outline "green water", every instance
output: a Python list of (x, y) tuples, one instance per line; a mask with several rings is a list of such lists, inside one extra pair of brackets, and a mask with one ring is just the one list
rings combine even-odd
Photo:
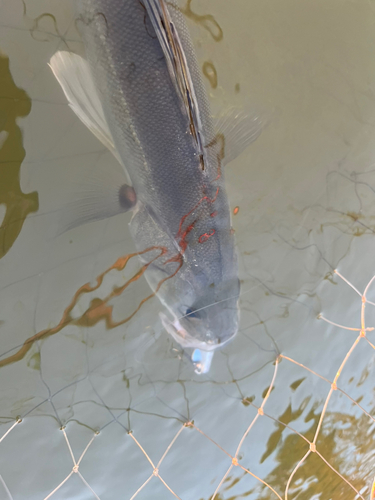
[[(163, 308), (146, 283), (128, 230), (129, 214), (81, 227), (56, 237), (60, 214), (79, 191), (79, 185), (92, 173), (122, 168), (74, 116), (47, 64), (57, 49), (84, 53), (70, 0), (3, 0), (0, 11), (0, 224), (0, 498), (40, 500), (48, 497), (75, 500), (133, 498), (204, 500), (270, 499), (329, 500), (362, 498), (370, 500), (374, 476), (374, 335), (371, 329), (360, 339), (360, 329), (372, 328), (373, 304), (367, 304), (361, 320), (362, 299), (344, 278), (362, 293), (374, 273), (375, 141), (375, 4), (371, 1), (189, 0), (180, 4), (192, 34), (214, 115), (233, 107), (271, 112), (273, 118), (256, 143), (226, 168), (226, 183), (238, 247), (242, 291), (240, 330), (235, 340), (215, 355), (211, 372), (205, 376), (195, 375), (187, 355), (162, 329), (158, 314)], [(371, 285), (366, 299), (375, 303)], [(150, 261), (158, 256), (155, 250), (149, 252)]]

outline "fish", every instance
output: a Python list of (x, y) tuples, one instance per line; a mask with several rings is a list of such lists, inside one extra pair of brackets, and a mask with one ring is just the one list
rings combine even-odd
[[(113, 154), (123, 168), (123, 177), (104, 172), (99, 182), (88, 179), (88, 191), (73, 204), (73, 213), (64, 224), (65, 229), (131, 210), (130, 233), (139, 252), (151, 247), (164, 249), (161, 257), (148, 265), (145, 277), (165, 309), (160, 315), (164, 328), (184, 350), (192, 350), (191, 359), (197, 374), (207, 373), (210, 369), (214, 351), (233, 339), (238, 330), (240, 285), (235, 237), (231, 224), (231, 214), (225, 186), (224, 166), (231, 161), (259, 136), (267, 121), (260, 113), (244, 112), (233, 107), (216, 119), (212, 115), (207, 94), (190, 35), (182, 12), (176, 0), (77, 0), (76, 24), (83, 41), (85, 57), (67, 51), (58, 51), (48, 63), (64, 92), (70, 106), (77, 116)], [(146, 264), (145, 256), (140, 254), (141, 263)]]

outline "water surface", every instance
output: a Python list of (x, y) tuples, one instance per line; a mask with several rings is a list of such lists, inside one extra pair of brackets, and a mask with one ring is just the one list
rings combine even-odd
[[(374, 256), (375, 148), (375, 37), (374, 33), (375, 5), (372, 1), (258, 1), (191, 0), (180, 3), (189, 24), (215, 115), (233, 106), (243, 109), (275, 110), (274, 117), (259, 139), (227, 168), (226, 179), (238, 246), (242, 286), (240, 330), (235, 340), (216, 354), (209, 375), (196, 376), (188, 357), (162, 328), (158, 316), (161, 306), (147, 285), (128, 231), (129, 214), (90, 224), (55, 237), (60, 213), (88, 174), (119, 168), (113, 158), (74, 116), (46, 62), (59, 49), (83, 53), (70, 1), (4, 0), (0, 7), (0, 335), (0, 497), (10, 499), (146, 499), (151, 498), (212, 499), (371, 499), (374, 471), (374, 355), (373, 304), (367, 303), (361, 324), (362, 293), (375, 272)], [(369, 287), (367, 299), (375, 302), (374, 286)], [(150, 261), (157, 256), (157, 249), (150, 251)]]

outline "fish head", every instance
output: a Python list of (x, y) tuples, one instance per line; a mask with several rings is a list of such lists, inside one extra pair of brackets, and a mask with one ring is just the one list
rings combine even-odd
[(159, 313), (163, 324), (167, 331), (183, 348), (194, 348), (192, 359), (197, 373), (206, 373), (211, 363), (213, 351), (222, 346), (234, 337), (237, 332), (239, 323), (239, 310), (238, 306), (239, 290), (239, 279), (212, 288), (212, 285), (201, 291), (199, 295), (187, 293), (182, 304), (168, 302), (167, 308), (173, 317), (172, 321), (165, 313)]

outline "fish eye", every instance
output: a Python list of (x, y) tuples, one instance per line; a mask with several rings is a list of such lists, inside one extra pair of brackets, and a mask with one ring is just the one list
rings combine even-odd
[(185, 316), (188, 316), (193, 318), (197, 318), (198, 316), (196, 312), (192, 309), (191, 308), (187, 308), (185, 314)]

